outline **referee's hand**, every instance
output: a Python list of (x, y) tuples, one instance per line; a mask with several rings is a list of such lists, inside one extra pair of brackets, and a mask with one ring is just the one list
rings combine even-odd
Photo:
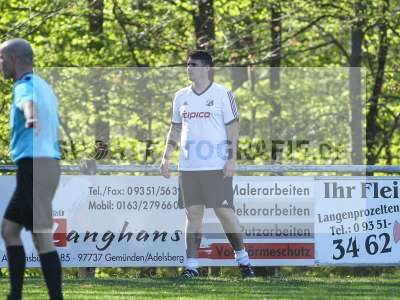
[(235, 161), (231, 160), (227, 160), (224, 166), (224, 171), (223, 169), (224, 175), (224, 177), (232, 177), (234, 175), (236, 167), (235, 165)]
[(40, 127), (38, 119), (34, 118), (29, 118), (25, 120), (25, 128), (33, 128), (36, 135), (37, 136), (39, 135), (40, 131)]
[(160, 167), (160, 171), (161, 175), (165, 178), (170, 178), (170, 173), (169, 169), (170, 161), (168, 159), (164, 159), (163, 157)]

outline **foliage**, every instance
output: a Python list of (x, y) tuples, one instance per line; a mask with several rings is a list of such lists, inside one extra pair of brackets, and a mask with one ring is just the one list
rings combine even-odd
[[(288, 1), (235, 1), (219, 0), (214, 2), (215, 41), (213, 51), (217, 66), (245, 66), (229, 70), (223, 69), (216, 75), (218, 81), (233, 89), (238, 97), (238, 104), (241, 115), (241, 135), (242, 163), (269, 163), (271, 159), (271, 144), (274, 139), (293, 140), (306, 140), (329, 143), (335, 150), (328, 157), (320, 155), (318, 147), (311, 148), (311, 153), (298, 152), (295, 159), (284, 152), (281, 163), (297, 162), (319, 164), (350, 163), (348, 134), (349, 124), (347, 101), (347, 69), (351, 53), (351, 33), (356, 24), (361, 24), (364, 35), (362, 47), (362, 66), (366, 72), (364, 84), (365, 114), (370, 110), (371, 99), (379, 70), (379, 52), (385, 27), (389, 43), (384, 72), (384, 84), (379, 96), (376, 139), (376, 147), (365, 149), (377, 157), (380, 164), (399, 164), (400, 142), (400, 86), (398, 54), (400, 47), (400, 0), (363, 1), (365, 8), (360, 15), (354, 5), (354, 1), (341, 1), (337, 3), (327, 0), (315, 2), (302, 0)], [(14, 37), (24, 37), (32, 43), (35, 53), (36, 69), (54, 86), (60, 102), (60, 114), (65, 140), (65, 163), (75, 163), (84, 157), (93, 156), (96, 124), (101, 120), (110, 125), (110, 154), (104, 162), (119, 164), (132, 163), (159, 163), (170, 119), (171, 103), (175, 91), (188, 84), (184, 70), (173, 66), (184, 66), (187, 51), (194, 48), (196, 43), (193, 15), (197, 13), (196, 1), (177, 0), (173, 1), (104, 1), (103, 30), (99, 35), (90, 31), (88, 19), (93, 15), (86, 1), (10, 0), (1, 2), (0, 36), (2, 40)], [(279, 7), (281, 27), (273, 29), (281, 31), (280, 66), (300, 69), (282, 69), (279, 90), (271, 89), (271, 80), (267, 68), (278, 52), (272, 47), (271, 32), (271, 5)], [(8, 120), (11, 98), (11, 83), (0, 80), (0, 164), (11, 164), (8, 152)], [(310, 70), (303, 67), (330, 67), (324, 72), (337, 72), (328, 75), (315, 69), (313, 75), (299, 73)], [(331, 88), (325, 85), (324, 79), (339, 86)], [(264, 152), (255, 151), (254, 147), (264, 147), (262, 143), (267, 144)]]

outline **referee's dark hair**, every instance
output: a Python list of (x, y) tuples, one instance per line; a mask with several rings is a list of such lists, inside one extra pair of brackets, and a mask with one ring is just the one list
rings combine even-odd
[(15, 38), (5, 42), (3, 45), (4, 45), (5, 52), (14, 56), (18, 61), (20, 63), (24, 65), (32, 66), (33, 62), (33, 51), (29, 42), (24, 39), (20, 38)]
[(213, 61), (211, 56), (207, 51), (199, 50), (194, 50), (196, 51), (191, 51), (188, 56), (190, 58), (194, 59), (199, 60), (205, 65), (212, 67), (213, 65)]

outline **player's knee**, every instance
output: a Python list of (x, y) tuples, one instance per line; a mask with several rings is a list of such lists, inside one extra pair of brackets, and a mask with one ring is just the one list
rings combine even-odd
[(236, 219), (236, 216), (233, 211), (233, 210), (225, 208), (216, 208), (218, 209), (214, 209), (216, 216), (220, 219), (218, 220), (225, 221), (234, 220), (235, 217)]
[(19, 239), (20, 231), (20, 229), (11, 225), (4, 221), (3, 220), (1, 227), (1, 236), (7, 245), (15, 243), (15, 241)]
[(188, 215), (187, 222), (187, 231), (190, 233), (196, 233), (201, 231), (202, 227), (202, 215), (192, 215), (189, 217)]
[(188, 223), (187, 230), (188, 233), (198, 233), (202, 231), (202, 223), (200, 222), (195, 222), (191, 223)]
[(38, 253), (44, 253), (49, 252), (55, 249), (53, 242), (51, 238), (51, 235), (46, 233), (33, 233), (32, 235), (32, 239), (36, 249)]
[(203, 216), (203, 210), (197, 209), (188, 209), (186, 212), (187, 218), (189, 222), (199, 222), (201, 223)]
[(199, 232), (201, 230), (202, 226), (202, 219), (200, 218), (195, 217), (193, 218), (188, 218), (187, 227), (187, 228), (189, 231), (190, 232)]
[(1, 236), (4, 241), (6, 241), (8, 236), (8, 235), (4, 226), (4, 224), (2, 224), (1, 227)]
[(202, 220), (202, 215), (196, 214), (191, 214), (193, 215), (188, 215), (187, 218), (188, 222), (192, 224), (201, 224)]

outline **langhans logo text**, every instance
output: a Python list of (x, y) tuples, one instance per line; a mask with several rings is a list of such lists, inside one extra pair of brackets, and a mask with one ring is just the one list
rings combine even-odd
[(165, 242), (170, 241), (175, 242), (179, 242), (183, 236), (183, 232), (180, 230), (176, 230), (171, 233), (164, 231), (153, 230), (153, 233), (143, 229), (135, 233), (128, 231), (129, 222), (125, 221), (121, 231), (114, 233), (111, 229), (101, 233), (96, 231), (77, 232), (75, 229), (67, 233), (67, 219), (54, 219), (55, 223), (58, 225), (53, 235), (54, 243), (57, 247), (67, 247), (68, 242), (77, 243), (96, 243), (96, 249), (100, 251), (104, 251), (108, 249), (113, 242), (118, 243), (135, 241), (140, 242)]

